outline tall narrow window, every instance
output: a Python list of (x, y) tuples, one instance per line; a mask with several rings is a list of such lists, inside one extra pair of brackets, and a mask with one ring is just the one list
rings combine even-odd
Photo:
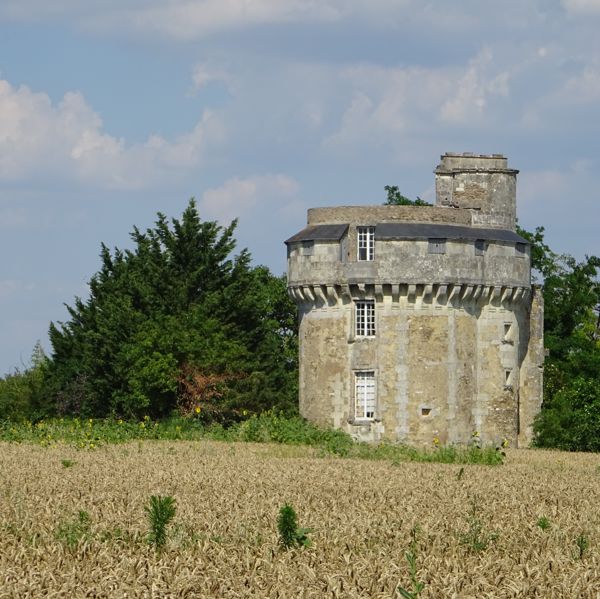
[(359, 371), (355, 373), (355, 419), (370, 420), (374, 419), (375, 413), (375, 371)]
[(360, 261), (370, 261), (374, 260), (374, 241), (375, 227), (357, 227), (358, 239), (358, 248), (357, 259)]
[(375, 302), (372, 300), (366, 300), (364, 301), (357, 301), (355, 305), (355, 332), (356, 336), (366, 337), (375, 336)]
[(516, 255), (519, 257), (525, 257), (526, 253), (526, 245), (527, 244), (518, 242), (517, 244), (516, 242)]
[(474, 244), (475, 250), (475, 255), (478, 256), (483, 256), (485, 251), (485, 240), (483, 239), (477, 239)]

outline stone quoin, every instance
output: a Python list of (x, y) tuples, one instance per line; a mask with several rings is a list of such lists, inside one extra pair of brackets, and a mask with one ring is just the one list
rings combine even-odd
[(485, 444), (499, 444), (506, 440), (513, 446), (527, 446), (532, 439), (532, 423), (541, 406), (543, 366), (543, 305), (540, 289), (531, 283), (530, 244), (516, 233), (516, 170), (509, 168), (505, 156), (445, 153), (436, 169), (436, 206), (346, 206), (309, 209), (307, 227), (286, 241), (288, 253), (288, 289), (299, 308), (299, 403), (301, 415), (318, 424), (343, 429), (359, 439), (374, 442), (386, 440), (419, 445), (469, 443), (475, 435)]

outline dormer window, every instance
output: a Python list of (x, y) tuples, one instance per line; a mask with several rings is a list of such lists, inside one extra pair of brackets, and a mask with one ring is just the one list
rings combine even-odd
[(357, 227), (357, 261), (374, 261), (374, 241), (375, 227)]
[(446, 254), (446, 238), (429, 238), (428, 243), (428, 254)]
[(304, 256), (310, 256), (314, 255), (314, 241), (310, 240), (306, 240), (308, 241), (302, 241), (301, 250), (301, 254)]

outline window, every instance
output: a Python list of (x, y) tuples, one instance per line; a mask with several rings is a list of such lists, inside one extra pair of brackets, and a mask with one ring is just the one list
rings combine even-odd
[(526, 244), (524, 243), (516, 243), (516, 255), (519, 257), (524, 257), (526, 253)]
[(513, 390), (512, 381), (512, 369), (506, 369), (504, 375), (505, 380), (504, 383), (504, 389), (507, 390)]
[(474, 246), (475, 250), (475, 255), (478, 256), (483, 256), (485, 251), (485, 240), (481, 239), (477, 239)]
[(375, 335), (375, 302), (372, 300), (366, 300), (364, 301), (357, 301), (355, 305), (355, 332), (356, 336), (370, 337)]
[(314, 241), (302, 241), (302, 250), (301, 254), (304, 256), (312, 256), (314, 253)]
[(368, 420), (373, 420), (375, 415), (375, 371), (357, 371), (355, 375), (355, 419)]
[(374, 260), (374, 239), (375, 227), (357, 227), (358, 239), (358, 248), (357, 259), (360, 261), (370, 261)]
[(430, 238), (428, 241), (428, 253), (433, 254), (446, 254), (446, 238)]

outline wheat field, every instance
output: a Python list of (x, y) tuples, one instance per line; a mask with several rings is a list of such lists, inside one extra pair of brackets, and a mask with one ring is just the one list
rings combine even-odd
[[(509, 450), (504, 465), (495, 467), (383, 462), (323, 457), (314, 448), (211, 442), (145, 441), (81, 452), (65, 445), (46, 448), (36, 445), (0, 443), (0, 599), (54, 597), (325, 598), (400, 598), (398, 587), (414, 590), (406, 554), (411, 552), (416, 564), (416, 580), (424, 585), (419, 598), (600, 597), (600, 457), (547, 451)], [(148, 523), (144, 507), (151, 495), (174, 496), (177, 508), (165, 548), (159, 552), (147, 541)], [(311, 528), (311, 547), (285, 550), (278, 543), (277, 514), (286, 501), (294, 506), (301, 526)]]

